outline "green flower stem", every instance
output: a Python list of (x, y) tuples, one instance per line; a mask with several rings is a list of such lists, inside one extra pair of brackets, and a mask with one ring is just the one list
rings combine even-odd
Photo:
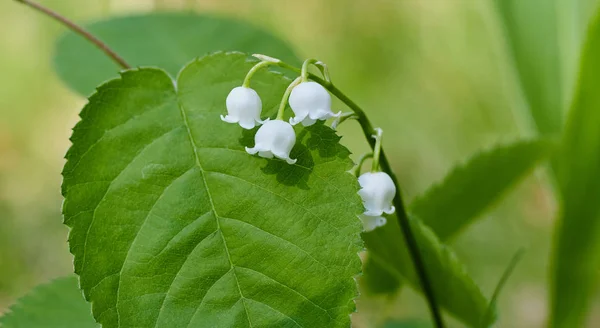
[(332, 129), (336, 130), (343, 122), (349, 119), (356, 119), (358, 118), (354, 113), (353, 111), (351, 112), (344, 113), (333, 121), (331, 125)]
[(301, 81), (301, 77), (298, 77), (289, 85), (284, 94), (280, 103), (276, 119), (279, 120), (283, 120), (284, 112), (285, 109), (290, 95), (293, 88), (298, 85)]
[(372, 152), (362, 155), (359, 159), (357, 165), (350, 170), (350, 173), (354, 175), (358, 178), (360, 175), (362, 166), (366, 160), (373, 157), (373, 153)]
[(76, 24), (65, 17), (50, 9), (41, 5), (34, 1), (26, 0), (14, 0), (20, 3), (24, 4), (54, 19), (67, 27), (77, 34), (79, 34), (97, 47), (106, 55), (123, 69), (130, 69), (131, 67), (126, 61), (104, 43), (82, 27)]
[(314, 65), (318, 67), (320, 67), (316, 64), (320, 62), (319, 60), (312, 58), (314, 59), (309, 59), (305, 60), (302, 66), (301, 70), (300, 74), (301, 73), (302, 82), (307, 82), (308, 80), (309, 74), (308, 69), (310, 65)]
[(319, 60), (315, 59), (308, 59), (303, 63), (301, 71), (302, 81), (303, 82), (307, 82), (310, 73), (308, 72), (308, 68), (311, 64), (312, 65), (316, 66), (324, 76), (324, 80), (328, 82), (326, 83), (331, 83), (331, 80), (328, 68), (326, 64)]
[(375, 145), (373, 159), (371, 172), (378, 172), (379, 170), (379, 162), (381, 149), (382, 139), (383, 130), (380, 128), (375, 128), (376, 134), (371, 136), (376, 140)]
[(278, 65), (278, 63), (277, 62), (267, 61), (261, 61), (251, 68), (247, 74), (243, 82), (242, 86), (248, 88), (250, 87), (250, 83), (252, 78), (260, 69), (273, 65)]
[[(426, 270), (414, 233), (412, 231), (409, 218), (401, 195), (401, 189), (397, 178), (393, 172), (390, 164), (383, 148), (380, 148), (380, 163), (381, 169), (389, 175), (394, 183), (397, 189), (393, 202), (396, 209), (396, 215), (417, 274), (419, 277), (423, 292), (427, 300), (432, 316), (437, 328), (441, 328), (445, 327), (439, 307), (436, 301), (432, 285), (428, 276)], [(345, 94), (329, 81), (324, 80), (313, 74), (308, 73), (307, 76), (314, 81), (320, 84), (354, 111), (356, 115), (365, 137), (373, 150), (376, 148), (376, 140), (371, 137), (377, 133), (362, 108), (345, 95)], [(276, 65), (299, 73), (303, 70), (283, 62), (278, 62)]]

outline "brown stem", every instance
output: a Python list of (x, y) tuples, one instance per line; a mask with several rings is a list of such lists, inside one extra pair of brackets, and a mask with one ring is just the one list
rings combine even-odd
[(80, 35), (95, 45), (123, 69), (130, 69), (131, 67), (126, 61), (111, 49), (103, 42), (82, 27), (76, 24), (65, 17), (42, 5), (33, 1), (27, 0), (14, 0), (26, 5), (46, 15), (51, 17), (66, 26), (74, 32)]

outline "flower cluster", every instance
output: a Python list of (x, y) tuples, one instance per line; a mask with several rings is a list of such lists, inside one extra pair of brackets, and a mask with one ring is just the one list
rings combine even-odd
[[(326, 67), (323, 63), (310, 59), (305, 62), (302, 69), (302, 75), (291, 83), (283, 96), (277, 116), (274, 120), (269, 119), (261, 120), (262, 104), (261, 99), (257, 92), (249, 87), (252, 75), (259, 69), (281, 61), (268, 57), (255, 55), (262, 60), (249, 71), (242, 86), (236, 87), (231, 90), (226, 99), (227, 115), (220, 117), (224, 122), (238, 124), (243, 128), (249, 130), (260, 124), (255, 136), (255, 147), (245, 147), (247, 153), (265, 158), (275, 158), (283, 160), (289, 164), (295, 164), (297, 160), (289, 157), (296, 141), (296, 136), (293, 126), (299, 124), (310, 126), (321, 120), (336, 118), (333, 127), (346, 119), (353, 117), (353, 113), (333, 113), (331, 109), (332, 100), (330, 94), (321, 84), (308, 80), (307, 65), (312, 64), (320, 66), (324, 75), (326, 83), (331, 83)], [(381, 145), (381, 129), (375, 129), (376, 144), (374, 148), (374, 153), (365, 155), (354, 170), (361, 188), (358, 193), (362, 199), (366, 211), (358, 217), (362, 220), (365, 231), (371, 231), (386, 224), (386, 219), (383, 214), (392, 214), (395, 210), (392, 201), (396, 193), (396, 186), (388, 174), (379, 171), (378, 163)], [(373, 157), (373, 167), (371, 171), (358, 176), (363, 160), (368, 157)], [(287, 122), (283, 120), (283, 113), (288, 103), (295, 116)]]
[(306, 81), (294, 86), (289, 97), (289, 104), (295, 116), (290, 119), (289, 123), (284, 121), (279, 117), (274, 120), (266, 119), (261, 121), (262, 102), (257, 92), (249, 87), (242, 86), (232, 89), (226, 100), (227, 116), (220, 115), (223, 122), (238, 124), (245, 129), (252, 129), (257, 125), (261, 125), (255, 136), (255, 147), (245, 149), (250, 154), (266, 158), (271, 158), (275, 157), (284, 160), (289, 164), (294, 164), (296, 159), (290, 159), (290, 153), (296, 141), (295, 131), (292, 126), (300, 123), (304, 126), (310, 126), (318, 120), (326, 120), (332, 117), (339, 117), (341, 112), (334, 114), (331, 109), (331, 97), (326, 89), (316, 82)]

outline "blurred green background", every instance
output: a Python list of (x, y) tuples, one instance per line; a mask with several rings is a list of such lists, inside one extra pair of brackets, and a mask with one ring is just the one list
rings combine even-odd
[[(48, 0), (41, 3), (81, 22), (130, 13), (182, 9), (233, 17), (253, 23), (288, 41), (302, 58), (315, 57), (327, 63), (337, 85), (366, 109), (374, 123), (386, 130), (384, 143), (402, 183), (407, 202), (444, 177), (452, 167), (466, 160), (477, 151), (533, 135), (523, 96), (500, 18), (492, 0), (234, 0), (162, 1), (140, 0)], [(58, 78), (52, 67), (55, 40), (65, 29), (55, 22), (12, 1), (1, 1), (0, 9), (0, 312), (35, 285), (72, 272), (72, 258), (67, 249), (67, 228), (62, 225), (60, 188), (63, 157), (70, 144), (68, 139), (85, 100), (68, 89)], [(547, 317), (547, 271), (553, 224), (556, 210), (555, 198), (544, 170), (540, 168), (452, 243), (475, 280), (489, 296), (515, 250), (524, 246), (527, 251), (503, 293), (499, 303), (500, 327), (542, 327)], [(357, 327), (373, 327), (388, 318), (427, 317), (424, 301), (406, 289), (399, 297), (361, 297), (356, 322)], [(343, 142), (357, 155), (367, 149), (356, 123), (342, 126)], [(580, 40), (574, 35), (561, 45), (565, 57), (577, 53)], [(600, 322), (600, 304), (596, 302), (590, 322)], [(590, 9), (580, 18), (582, 27), (591, 13)], [(597, 1), (586, 1), (588, 8)]]

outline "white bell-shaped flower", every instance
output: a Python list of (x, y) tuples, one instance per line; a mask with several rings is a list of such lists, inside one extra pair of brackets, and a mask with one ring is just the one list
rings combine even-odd
[(289, 155), (296, 141), (296, 137), (294, 129), (289, 123), (279, 120), (272, 120), (264, 123), (258, 130), (255, 136), (255, 147), (251, 148), (245, 147), (248, 153), (253, 155), (258, 153), (259, 157), (270, 158), (275, 157), (284, 160), (289, 164), (293, 164), (296, 163), (296, 159), (291, 159)]
[(229, 123), (239, 123), (240, 126), (245, 129), (251, 129), (256, 126), (265, 123), (260, 118), (262, 107), (262, 103), (260, 98), (256, 91), (247, 87), (240, 86), (232, 89), (226, 99), (226, 105), (228, 113), (226, 116), (221, 115), (222, 120)]
[(386, 218), (381, 216), (370, 216), (363, 214), (359, 216), (363, 224), (363, 228), (365, 232), (371, 231), (379, 227), (384, 226), (387, 222)]
[(289, 102), (291, 108), (296, 116), (290, 119), (290, 123), (294, 125), (301, 123), (305, 126), (309, 126), (313, 124), (318, 120), (326, 120), (332, 117), (338, 117), (341, 115), (341, 111), (336, 114), (333, 113), (331, 109), (331, 97), (327, 90), (321, 85), (315, 82), (310, 81), (308, 82), (303, 82), (293, 88), (290, 95)]
[(392, 205), (392, 202), (396, 192), (395, 186), (389, 175), (383, 172), (369, 172), (361, 175), (358, 179), (361, 188), (358, 192), (362, 199), (365, 210), (364, 215), (376, 217), (381, 216), (383, 213), (390, 214), (394, 213), (395, 209)]

